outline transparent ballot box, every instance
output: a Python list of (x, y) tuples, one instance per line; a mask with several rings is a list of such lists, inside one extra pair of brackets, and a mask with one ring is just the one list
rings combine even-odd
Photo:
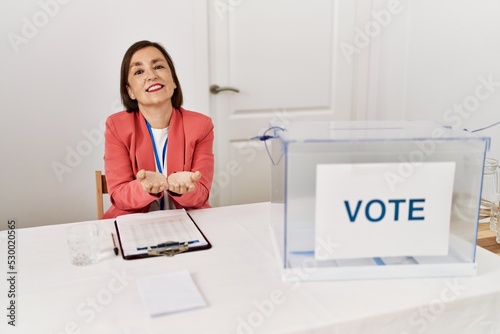
[(368, 122), (297, 122), (270, 128), (269, 153), (272, 161), (271, 228), (273, 242), (284, 280), (329, 280), (401, 277), (464, 276), (476, 274), (475, 256), (484, 162), (490, 143), (489, 138), (430, 122), (398, 121), (372, 121)]

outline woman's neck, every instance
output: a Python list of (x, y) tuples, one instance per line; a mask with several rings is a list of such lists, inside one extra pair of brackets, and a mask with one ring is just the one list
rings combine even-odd
[(140, 111), (147, 121), (148, 121), (152, 128), (156, 129), (160, 129), (167, 128), (169, 125), (172, 113), (172, 106), (165, 108), (166, 107), (161, 108), (149, 107), (144, 108), (144, 107), (140, 108)]

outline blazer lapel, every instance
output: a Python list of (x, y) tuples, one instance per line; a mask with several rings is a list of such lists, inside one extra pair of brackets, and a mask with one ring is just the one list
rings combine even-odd
[(183, 171), (185, 156), (185, 137), (183, 119), (182, 112), (177, 109), (173, 109), (172, 115), (169, 127), (168, 139), (167, 154), (167, 171), (168, 175), (174, 172)]
[(148, 130), (146, 124), (145, 119), (140, 112), (136, 112), (135, 122), (136, 144), (136, 150), (134, 168), (134, 177), (139, 170), (143, 169), (147, 171), (156, 171), (156, 165), (154, 157), (153, 147), (151, 138)]

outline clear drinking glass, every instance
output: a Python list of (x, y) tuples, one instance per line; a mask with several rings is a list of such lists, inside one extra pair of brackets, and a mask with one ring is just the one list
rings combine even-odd
[(483, 178), (481, 198), (481, 202), (479, 218), (481, 223), (490, 222), (490, 229), (496, 230), (496, 215), (494, 218), (492, 214), (493, 204), (497, 201), (498, 185), (499, 180), (498, 173), (499, 166), (497, 160), (490, 158), (486, 158), (485, 161), (483, 173)]
[(87, 223), (84, 223), (72, 226), (67, 229), (67, 240), (72, 264), (79, 266), (89, 265), (99, 261), (100, 254), (99, 231), (97, 224)]
[[(490, 223), (490, 230), (494, 231), (498, 231), (497, 225), (498, 221), (498, 217), (500, 213), (500, 194), (498, 193), (497, 192), (495, 201), (493, 201), (491, 206)], [(498, 241), (498, 236), (497, 238), (497, 243)]]

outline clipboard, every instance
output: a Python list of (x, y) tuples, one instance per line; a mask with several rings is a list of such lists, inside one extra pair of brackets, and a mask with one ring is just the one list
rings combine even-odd
[(130, 260), (167, 255), (171, 256), (182, 253), (210, 249), (212, 246), (187, 211), (183, 209), (156, 211), (145, 213), (131, 214), (117, 217), (114, 222), (119, 244), (121, 254), (123, 259)]

